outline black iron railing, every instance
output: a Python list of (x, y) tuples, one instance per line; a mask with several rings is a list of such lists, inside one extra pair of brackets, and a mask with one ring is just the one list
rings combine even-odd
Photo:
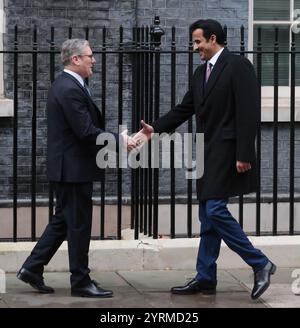
[[(123, 27), (119, 31), (119, 43), (117, 49), (113, 49), (107, 42), (107, 28), (102, 28), (102, 40), (100, 46), (96, 47), (93, 52), (101, 58), (100, 64), (101, 70), (101, 106), (102, 113), (105, 119), (107, 108), (107, 80), (110, 76), (110, 69), (107, 62), (112, 55), (116, 56), (118, 90), (116, 98), (118, 112), (116, 125), (122, 125), (123, 121), (124, 103), (123, 95), (124, 89), (124, 60), (130, 58), (131, 82), (131, 131), (138, 131), (140, 127), (140, 119), (150, 122), (157, 119), (161, 114), (160, 110), (161, 56), (170, 57), (170, 105), (171, 109), (176, 103), (176, 91), (177, 61), (178, 55), (186, 55), (187, 74), (186, 79), (190, 85), (194, 69), (193, 46), (191, 36), (186, 49), (177, 50), (175, 26), (171, 31), (171, 42), (169, 50), (161, 46), (163, 31), (159, 25), (159, 20), (157, 16), (152, 27), (135, 27), (132, 31), (132, 42), (124, 42)], [(12, 180), (13, 242), (18, 240), (18, 145), (19, 113), (20, 101), (18, 92), (19, 82), (20, 57), (26, 54), (31, 56), (32, 73), (31, 120), (31, 145), (31, 170), (30, 174), (31, 180), (30, 196), (31, 210), (31, 240), (36, 240), (36, 236), (37, 162), (37, 114), (38, 92), (37, 75), (39, 67), (38, 60), (40, 56), (49, 56), (48, 76), (51, 83), (55, 80), (55, 72), (59, 51), (55, 42), (55, 27), (50, 28), (50, 46), (47, 50), (39, 48), (37, 41), (37, 27), (33, 28), (33, 41), (31, 49), (22, 49), (18, 43), (18, 29), (16, 25), (13, 48), (0, 52), (13, 58), (13, 96), (14, 106), (13, 129), (13, 167)], [(289, 51), (280, 51), (278, 40), (278, 30), (274, 29), (274, 48), (270, 50), (264, 50), (261, 38), (261, 30), (258, 29), (257, 43), (252, 51), (245, 51), (244, 27), (240, 28), (240, 46), (236, 53), (245, 56), (253, 55), (259, 86), (262, 82), (263, 54), (272, 54), (274, 63), (273, 81), (274, 98), (273, 111), (273, 177), (272, 202), (273, 206), (272, 229), (271, 234), (275, 236), (278, 232), (278, 140), (279, 59), (282, 54), (289, 54), (290, 73), (290, 121), (289, 194), (288, 198), (289, 206), (289, 228), (287, 233), (291, 235), (297, 233), (294, 226), (295, 216), (295, 118), (296, 58), (300, 54), (296, 50), (294, 36)], [(134, 238), (138, 238), (140, 232), (155, 238), (159, 237), (158, 225), (159, 221), (158, 213), (160, 194), (159, 168), (139, 168), (131, 171), (129, 200), (131, 205), (131, 227), (134, 231)], [(176, 216), (175, 205), (177, 201), (176, 192), (176, 185), (186, 183), (186, 199), (187, 211), (186, 218), (187, 232), (186, 236), (191, 237), (199, 232), (192, 231), (192, 206), (195, 201), (191, 179), (185, 182), (177, 181), (174, 166), (174, 142), (171, 146), (170, 194), (169, 198), (170, 210), (170, 238), (176, 238), (175, 220)], [(256, 196), (256, 224), (255, 235), (261, 235), (261, 154), (262, 132), (260, 123), (257, 136), (257, 147), (259, 186)], [(116, 205), (117, 209), (117, 231), (116, 238), (121, 239), (123, 195), (122, 191), (123, 179), (123, 169), (118, 167), (116, 171), (117, 183)], [(102, 183), (100, 196), (101, 202), (99, 239), (105, 239), (105, 178)], [(238, 200), (239, 208), (239, 223), (244, 226), (244, 197), (240, 196)], [(51, 220), (54, 205), (53, 190), (50, 184), (49, 189), (49, 220)], [(189, 133), (193, 132), (192, 120), (189, 120), (187, 129)], [(73, 29), (69, 28), (68, 37), (74, 36)], [(89, 29), (85, 28), (85, 37), (89, 39)], [(227, 27), (223, 28), (227, 34)]]

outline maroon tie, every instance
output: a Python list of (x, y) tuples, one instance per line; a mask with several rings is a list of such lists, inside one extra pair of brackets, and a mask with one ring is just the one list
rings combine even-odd
[(207, 63), (206, 73), (205, 82), (206, 84), (210, 76), (212, 70), (213, 64), (209, 63)]

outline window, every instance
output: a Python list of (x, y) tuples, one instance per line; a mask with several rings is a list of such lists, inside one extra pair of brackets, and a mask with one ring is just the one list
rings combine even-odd
[[(253, 44), (254, 50), (257, 45), (258, 33), (258, 28), (261, 28), (262, 47), (263, 51), (274, 51), (275, 33), (275, 28), (278, 28), (279, 51), (289, 51), (292, 39), (292, 33), (294, 33), (296, 48), (300, 49), (300, 34), (294, 32), (291, 28), (295, 18), (295, 9), (300, 9), (300, 0), (253, 0)], [(263, 60), (262, 75), (262, 86), (273, 86), (273, 70), (274, 56), (271, 54), (264, 54), (262, 60)], [(279, 86), (289, 86), (290, 74), (289, 54), (279, 54)], [(296, 55), (296, 85), (300, 86), (300, 57)]]
[[(13, 101), (9, 99), (5, 99), (4, 96), (4, 86), (3, 65), (3, 55), (4, 54), (0, 53), (0, 117), (8, 117), (13, 116)], [(4, 50), (3, 49), (3, 36), (5, 29), (5, 18), (3, 5), (3, 1), (0, 1), (0, 51)]]
[[(261, 28), (261, 34), (262, 50), (273, 52), (275, 40), (275, 28), (278, 28), (278, 39), (279, 51), (289, 51), (291, 46), (292, 38), (292, 33), (294, 36), (296, 50), (300, 51), (300, 32), (295, 34), (295, 24), (296, 18), (300, 25), (300, 0), (249, 0), (249, 49), (256, 50), (258, 37), (258, 29)], [(290, 54), (279, 54), (279, 65), (278, 69), (279, 85), (279, 121), (290, 121), (289, 112), (290, 102), (289, 98), (290, 94), (290, 78), (291, 74), (290, 63)], [(262, 100), (263, 118), (265, 113), (269, 110), (268, 119), (264, 119), (267, 121), (273, 120), (272, 115), (273, 103), (272, 99), (274, 91), (273, 87), (274, 83), (274, 53), (262, 54)], [(296, 98), (300, 90), (300, 55), (296, 55), (296, 70), (295, 74), (296, 84)], [(296, 113), (296, 120), (299, 120), (299, 113)], [(254, 55), (254, 64), (256, 67), (256, 58)], [(299, 100), (296, 99), (296, 108)]]

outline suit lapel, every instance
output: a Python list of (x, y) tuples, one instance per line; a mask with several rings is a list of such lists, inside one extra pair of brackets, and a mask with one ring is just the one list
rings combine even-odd
[(201, 98), (199, 99), (204, 99), (205, 89), (205, 77), (206, 69), (206, 65), (204, 65), (206, 64), (202, 65), (199, 75), (199, 80), (198, 85), (200, 85), (200, 96)]
[[(209, 78), (204, 90), (203, 103), (205, 100), (211, 92), (216, 84), (217, 81), (220, 76), (221, 73), (227, 64), (226, 58), (228, 53), (229, 53), (227, 49), (224, 49), (221, 54), (216, 63), (215, 66), (214, 66)], [(203, 75), (203, 82), (205, 77)], [(206, 65), (203, 66), (206, 67)]]
[(205, 69), (206, 65), (204, 64), (202, 64), (199, 70), (195, 76), (194, 86), (193, 87), (195, 90), (194, 95), (197, 99), (196, 103), (202, 103), (204, 96), (204, 87)]
[(90, 94), (89, 93), (85, 88), (83, 88), (87, 96), (92, 103), (96, 109), (100, 114), (101, 115), (102, 115), (102, 111), (101, 110), (94, 101)]
[(68, 78), (75, 82), (78, 87), (84, 91), (87, 96), (88, 93), (87, 92), (76, 78), (72, 76), (72, 75), (65, 72), (62, 73), (64, 77)]
[(92, 102), (96, 109), (99, 113), (101, 116), (102, 114), (102, 112), (101, 111), (93, 100), (92, 98), (86, 89), (82, 86), (78, 80), (71, 75), (65, 72), (61, 73), (66, 77), (69, 78), (77, 84), (79, 88), (81, 88), (84, 92), (85, 94), (91, 102)]

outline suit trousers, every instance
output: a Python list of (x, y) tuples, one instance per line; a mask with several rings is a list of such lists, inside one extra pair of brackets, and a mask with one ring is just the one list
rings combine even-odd
[(223, 240), (229, 248), (235, 252), (256, 272), (263, 268), (268, 262), (268, 258), (259, 250), (254, 247), (242, 229), (240, 225), (232, 216), (227, 207), (228, 199), (210, 199), (212, 200), (201, 201), (199, 205), (199, 218), (201, 223), (200, 240), (196, 266), (197, 272), (196, 279), (200, 281), (209, 281), (213, 283), (217, 283), (217, 266), (216, 262), (220, 252), (221, 240)]
[(89, 246), (91, 236), (92, 214), (92, 193), (93, 187), (92, 182), (84, 183), (70, 183), (60, 182), (53, 184), (56, 200), (56, 204), (55, 213), (52, 219), (47, 226), (44, 232), (29, 256), (26, 260), (23, 266), (27, 269), (38, 274), (42, 275), (44, 270), (44, 266), (47, 265), (64, 240), (67, 239), (68, 245), (69, 263), (71, 275), (71, 287), (79, 287), (87, 285), (91, 280), (89, 276), (88, 259)]

